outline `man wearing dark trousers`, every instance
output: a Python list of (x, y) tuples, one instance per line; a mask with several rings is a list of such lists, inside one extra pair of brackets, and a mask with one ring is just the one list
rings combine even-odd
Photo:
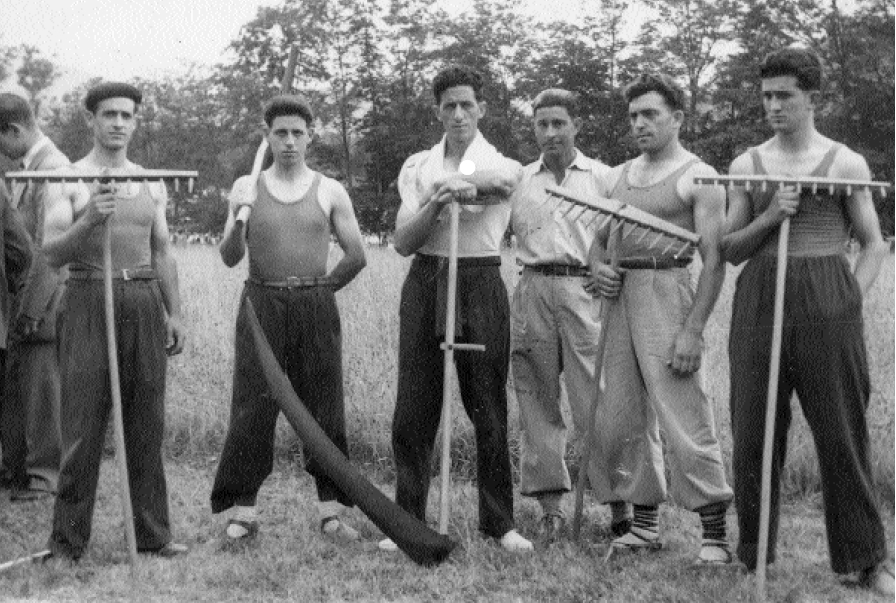
[[(181, 353), (184, 343), (175, 259), (170, 254), (166, 212), (167, 194), (164, 184), (135, 182), (75, 187), (82, 193), (73, 201), (61, 193), (73, 184), (56, 185), (59, 194), (48, 193), (45, 223), (44, 251), (51, 266), (69, 266), (69, 275), (62, 301), (58, 336), (61, 389), (62, 460), (49, 549), (55, 557), (77, 560), (83, 555), (89, 540), (105, 432), (111, 407), (103, 282), (103, 230), (111, 228), (116, 327), (126, 456), (138, 551), (168, 557), (186, 552), (187, 547), (171, 540), (166, 481), (162, 457), (166, 356)], [(85, 97), (86, 118), (94, 136), (93, 148), (87, 156), (73, 165), (75, 170), (134, 172), (142, 169), (127, 159), (128, 144), (136, 128), (137, 112), (142, 96), (139, 90), (128, 84), (110, 82), (94, 86)]]
[[(738, 278), (733, 304), (729, 345), (734, 484), (739, 528), (738, 555), (751, 571), (757, 564), (764, 425), (771, 347), (779, 227), (785, 218), (790, 218), (780, 370), (771, 482), (771, 508), (767, 560), (774, 562), (779, 511), (779, 476), (784, 465), (792, 395), (795, 391), (817, 446), (832, 569), (850, 580), (893, 599), (894, 589), (892, 562), (887, 559), (886, 535), (877, 506), (870, 466), (869, 436), (865, 415), (869, 401), (870, 379), (863, 332), (862, 301), (877, 277), (886, 249), (869, 192), (856, 188), (851, 194), (791, 189), (763, 191), (756, 187), (751, 190), (733, 189), (723, 245), (726, 259), (735, 264), (748, 261)], [(732, 176), (770, 174), (870, 181), (869, 167), (862, 156), (817, 132), (813, 119), (821, 101), (822, 67), (818, 57), (806, 49), (789, 48), (768, 55), (759, 68), (764, 109), (775, 136), (736, 158), (729, 169)], [(862, 247), (853, 270), (844, 256), (851, 229)]]
[[(21, 216), (33, 246), (34, 256), (24, 287), (15, 300), (10, 338), (5, 402), (0, 413), (0, 438), (4, 451), (4, 465), (19, 467), (14, 472), (21, 473), (23, 467), (27, 478), (12, 492), (11, 499), (17, 501), (35, 500), (55, 493), (59, 471), (61, 438), (59, 417), (60, 391), (56, 346), (56, 316), (63, 289), (61, 274), (48, 264), (42, 250), (47, 185), (35, 182), (23, 182), (16, 185), (13, 192), (12, 205)], [(22, 169), (30, 171), (47, 171), (67, 166), (71, 163), (40, 130), (28, 101), (14, 94), (4, 93), (0, 95), (0, 152), (21, 164)]]
[[(10, 194), (3, 180), (0, 180), (0, 219), (2, 223), (0, 230), (0, 250), (4, 254), (0, 263), (0, 407), (5, 407), (8, 403), (8, 394), (4, 388), (9, 319), (13, 296), (21, 289), (31, 262), (32, 250), (28, 235), (17, 212), (10, 207)], [(24, 455), (19, 454), (17, 463), (7, 463), (7, 456), (12, 452), (7, 449), (8, 444), (4, 441), (2, 450), (4, 465), (0, 474), (0, 487), (10, 489), (14, 492), (21, 490), (27, 482), (24, 464)], [(17, 420), (15, 416), (8, 418), (4, 418), (1, 427), (6, 428), (6, 421)], [(23, 427), (20, 420), (18, 427)], [(23, 429), (18, 433), (25, 433)]]
[[(455, 66), (442, 70), (433, 81), (435, 112), (446, 133), (437, 146), (409, 157), (399, 174), (399, 190), (402, 200), (395, 231), (395, 248), (402, 256), (416, 254), (401, 293), (397, 403), (394, 411), (392, 440), (397, 472), (396, 502), (421, 520), (425, 520), (432, 450), (441, 414), (443, 380), (443, 352), (440, 347), (445, 335), (445, 315), (450, 237), (447, 203), (472, 199), (479, 193), (496, 193), (507, 198), (519, 180), (522, 166), (500, 154), (478, 131), (478, 122), (487, 108), (481, 96), (483, 82), (480, 74), (467, 67)], [(507, 408), (506, 387), (509, 347), (509, 307), (505, 285), (500, 275), (500, 243), (509, 221), (510, 206), (506, 203), (483, 206), (462, 206), (458, 243), (457, 308), (458, 341), (485, 345), (485, 352), (457, 351), (455, 361), (463, 404), (473, 424), (476, 436), (480, 532), (499, 540), (506, 550), (531, 551), (533, 545), (514, 530), (512, 486), (507, 438)], [(387, 538), (379, 544), (383, 550), (395, 550), (395, 544)]]
[[(220, 250), (225, 265), (233, 267), (249, 252), (249, 275), (242, 297), (236, 328), (236, 347), (230, 424), (211, 495), (213, 513), (234, 509), (226, 528), (226, 544), (245, 542), (258, 532), (256, 505), (259, 489), (272, 470), (275, 429), (279, 408), (268, 392), (262, 369), (254, 351), (245, 302), (250, 300), (275, 355), (298, 395), (334, 444), (347, 455), (342, 374), (341, 324), (334, 293), (352, 280), (366, 265), (364, 246), (350, 199), (342, 184), (308, 167), (305, 154), (312, 137), (313, 114), (305, 99), (286, 95), (273, 98), (264, 108), (265, 132), (275, 163), (258, 177), (257, 184), (250, 175), (238, 179), (232, 190), (231, 205)], [(306, 468), (315, 478), (318, 496), (317, 511), (323, 536), (340, 541), (357, 540), (358, 532), (339, 517), (348, 499), (323, 472), (313, 456), (308, 454)], [(326, 270), (332, 234), (345, 254), (331, 271)], [(235, 218), (244, 205), (253, 208), (248, 224)]]

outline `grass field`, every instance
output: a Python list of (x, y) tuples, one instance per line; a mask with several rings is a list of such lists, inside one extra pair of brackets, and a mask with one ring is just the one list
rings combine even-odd
[[(142, 560), (136, 579), (128, 575), (113, 464), (107, 460), (103, 468), (92, 542), (87, 556), (77, 567), (25, 567), (0, 576), (0, 600), (317, 601), (333, 600), (458, 601), (640, 601), (698, 602), (751, 600), (752, 579), (737, 569), (701, 570), (691, 566), (699, 541), (698, 518), (671, 505), (662, 506), (661, 523), (666, 548), (661, 553), (602, 561), (608, 516), (605, 507), (588, 504), (582, 545), (565, 542), (527, 557), (515, 557), (476, 535), (476, 494), (470, 478), (474, 450), (470, 425), (461, 412), (456, 421), (451, 535), (463, 545), (443, 566), (429, 570), (416, 567), (405, 556), (382, 554), (374, 548), (380, 533), (357, 509), (348, 514), (364, 535), (363, 543), (344, 548), (324, 541), (315, 530), (312, 480), (297, 467), (300, 445), (284, 423), (278, 428), (278, 463), (260, 495), (262, 533), (253, 548), (236, 554), (218, 551), (222, 519), (211, 515), (207, 502), (216, 461), (227, 426), (236, 304), (245, 268), (224, 269), (213, 247), (177, 248), (189, 339), (186, 351), (169, 366), (167, 454), (172, 521), (176, 537), (194, 548), (183, 561)], [(368, 268), (338, 296), (342, 313), (348, 426), (353, 461), (389, 494), (393, 491), (389, 425), (395, 396), (398, 292), (409, 262), (388, 249), (369, 249)], [(778, 561), (769, 576), (770, 601), (868, 601), (866, 594), (839, 586), (829, 569), (814, 450), (803, 421), (798, 417), (793, 428), (784, 489), (788, 504), (783, 512)], [(894, 384), (894, 269), (892, 255), (864, 308), (873, 387), (869, 419), (874, 455), (874, 471), (887, 521), (888, 541), (893, 544)], [(706, 334), (706, 387), (713, 402), (725, 453), (730, 456), (727, 398), (728, 394), (727, 333), (734, 276), (732, 271)], [(48, 536), (52, 502), (46, 501), (12, 506), (4, 499), (0, 505), (0, 561), (40, 549)], [(533, 501), (516, 497), (517, 524), (524, 534), (534, 534), (539, 514)], [(517, 462), (517, 410), (511, 393), (511, 449)], [(438, 496), (432, 492), (429, 517), (434, 518)], [(734, 512), (728, 517), (733, 539), (737, 537)], [(505, 280), (512, 281), (512, 263), (505, 262)]]

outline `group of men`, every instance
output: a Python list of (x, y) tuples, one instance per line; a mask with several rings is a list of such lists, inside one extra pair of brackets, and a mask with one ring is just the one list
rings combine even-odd
[[(638, 157), (612, 169), (584, 155), (574, 145), (583, 120), (576, 94), (562, 89), (545, 89), (533, 101), (533, 128), (542, 155), (526, 167), (502, 155), (478, 130), (486, 109), (481, 74), (462, 65), (443, 69), (433, 80), (434, 110), (445, 134), (434, 147), (409, 157), (397, 178), (401, 202), (394, 238), (396, 252), (414, 257), (401, 291), (397, 397), (392, 432), (398, 505), (425, 522), (432, 452), (440, 417), (451, 233), (447, 205), (460, 202), (455, 320), (457, 341), (484, 345), (485, 351), (457, 350), (455, 360), (461, 399), (476, 434), (480, 532), (511, 552), (531, 551), (534, 543), (516, 530), (507, 432), (507, 376), (512, 372), (521, 425), (521, 494), (536, 498), (543, 512), (536, 539), (549, 544), (565, 531), (564, 494), (572, 489), (566, 459), (569, 429), (560, 401), (565, 388), (576, 432), (596, 429), (595, 448), (585, 471), (596, 501), (610, 505), (612, 545), (617, 550), (660, 549), (658, 506), (667, 499), (666, 458), (674, 501), (699, 515), (703, 529), (697, 564), (722, 565), (733, 562), (726, 531), (727, 509), (734, 499), (739, 523), (738, 556), (750, 570), (756, 568), (765, 387), (768, 373), (778, 225), (792, 219), (768, 559), (774, 561), (779, 483), (793, 392), (797, 393), (818, 446), (832, 567), (866, 587), (892, 594), (893, 578), (871, 481), (865, 412), (870, 392), (860, 304), (879, 271), (885, 249), (868, 192), (803, 194), (791, 189), (729, 192), (697, 185), (693, 177), (718, 175), (678, 141), (685, 107), (683, 91), (668, 76), (643, 74), (624, 89)], [(52, 284), (19, 293), (10, 338), (10, 367), (41, 354), (25, 346), (57, 315), (59, 324), (45, 335), (58, 352), (61, 380), (61, 463), (50, 548), (55, 555), (78, 558), (87, 544), (109, 398), (103, 332), (100, 243), (103, 229), (111, 227), (128, 462), (139, 549), (171, 556), (186, 549), (171, 540), (161, 451), (165, 357), (183, 349), (176, 265), (168, 252), (163, 185), (100, 186), (52, 189), (21, 211), (29, 230), (18, 264), (7, 262), (7, 281), (20, 280), (28, 249), (36, 253), (29, 272), (53, 274)], [(251, 541), (259, 533), (257, 494), (273, 466), (274, 429), (279, 410), (269, 394), (250, 342), (247, 299), (292, 385), (330, 439), (347, 454), (341, 363), (341, 325), (334, 295), (365, 267), (364, 247), (350, 200), (343, 186), (309, 167), (305, 159), (315, 120), (307, 101), (284, 94), (266, 104), (263, 121), (274, 164), (259, 175), (243, 177), (234, 184), (220, 255), (229, 267), (248, 254), (249, 268), (238, 317), (230, 424), (211, 494), (212, 512), (230, 511), (223, 540), (229, 545)], [(861, 156), (816, 132), (814, 117), (821, 87), (821, 64), (811, 51), (788, 49), (768, 55), (760, 67), (763, 102), (774, 137), (734, 159), (731, 174), (764, 174), (768, 165), (792, 175), (867, 180), (870, 172)], [(546, 185), (559, 185), (587, 198), (610, 197), (698, 235), (701, 267), (693, 288), (688, 254), (666, 254), (632, 237), (617, 239), (548, 201)], [(725, 262), (749, 261), (737, 281), (730, 338), (734, 492), (726, 479), (712, 408), (700, 386), (703, 333), (723, 282)], [(125, 158), (141, 94), (128, 84), (105, 84), (89, 91), (86, 106), (95, 137), (92, 153), (69, 169), (138, 170)], [(341, 513), (351, 502), (307, 453), (305, 464), (317, 482), (319, 531), (326, 537), (349, 542), (360, 538)], [(500, 243), (509, 224), (516, 237), (522, 273), (510, 303), (500, 273)], [(0, 135), (5, 153), (35, 167), (39, 151), (8, 152), (7, 136), (34, 121), (10, 119), (0, 103)], [(843, 255), (850, 230), (862, 246), (854, 272)], [(601, 383), (596, 379), (595, 352), (602, 329), (607, 342)], [(6, 401), (26, 378), (28, 370), (8, 376)], [(345, 253), (331, 269), (327, 261), (331, 236)], [(40, 488), (40, 473), (27, 482), (15, 468), (18, 489)], [(595, 425), (589, 425), (589, 405), (603, 387)], [(64, 266), (69, 273), (60, 308), (56, 307)], [(497, 203), (476, 202), (485, 195), (503, 200)], [(601, 325), (600, 304), (609, 304)], [(380, 549), (397, 548), (386, 538)]]

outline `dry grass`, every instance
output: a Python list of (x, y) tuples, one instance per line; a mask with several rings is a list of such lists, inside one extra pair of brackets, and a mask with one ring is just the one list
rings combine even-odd
[[(471, 429), (462, 412), (456, 420), (451, 535), (462, 544), (446, 563), (436, 569), (420, 569), (403, 556), (379, 553), (374, 546), (381, 533), (356, 509), (348, 513), (363, 535), (363, 544), (345, 548), (324, 541), (316, 531), (313, 481), (300, 469), (298, 441), (284, 423), (278, 431), (278, 464), (260, 494), (262, 533), (254, 547), (241, 553), (219, 552), (222, 518), (211, 516), (208, 500), (215, 464), (227, 426), (236, 304), (245, 267), (227, 271), (212, 248), (194, 247), (178, 250), (190, 340), (185, 354), (172, 361), (169, 372), (167, 452), (171, 513), (175, 536), (194, 548), (182, 563), (142, 557), (136, 579), (128, 575), (113, 464), (107, 461), (103, 467), (92, 541), (86, 558), (77, 567), (22, 567), (0, 577), (0, 600), (101, 601), (375, 601), (657, 601), (690, 603), (751, 600), (752, 579), (737, 569), (700, 570), (690, 566), (700, 541), (697, 517), (672, 505), (662, 506), (663, 553), (618, 558), (603, 563), (608, 515), (605, 507), (588, 505), (582, 546), (565, 542), (527, 557), (514, 556), (477, 537), (476, 491), (465, 477), (470, 476), (474, 451)], [(408, 262), (390, 250), (370, 249), (368, 269), (338, 297), (343, 317), (345, 377), (352, 458), (387, 492), (391, 491), (390, 423), (395, 394), (398, 295)], [(778, 564), (769, 574), (769, 599), (836, 602), (871, 601), (867, 594), (841, 587), (829, 568), (814, 452), (804, 421), (796, 418), (784, 487), (791, 502), (783, 512)], [(893, 543), (893, 289), (892, 257), (866, 305), (866, 326), (874, 387), (869, 415), (874, 455), (874, 471), (885, 502), (888, 543)], [(51, 501), (10, 505), (4, 498), (0, 502), (0, 561), (41, 549), (50, 531)], [(707, 391), (715, 406), (724, 451), (730, 455), (726, 343), (733, 273), (707, 331)], [(519, 531), (530, 535), (536, 532), (538, 512), (533, 500), (516, 497), (516, 518)], [(517, 453), (517, 411), (511, 394), (511, 450)], [(429, 517), (436, 517), (437, 492), (432, 491)], [(737, 536), (733, 509), (729, 521), (733, 541)], [(505, 261), (505, 278), (510, 283), (512, 267)]]
[[(220, 449), (228, 422), (233, 346), (233, 327), (241, 284), (245, 276), (245, 263), (234, 269), (225, 269), (213, 247), (193, 246), (177, 249), (189, 339), (187, 350), (170, 364), (168, 393), (168, 450), (176, 456), (213, 457)], [(391, 470), (391, 420), (395, 399), (398, 334), (398, 302), (402, 283), (410, 262), (389, 249), (369, 248), (368, 266), (359, 277), (337, 296), (342, 316), (346, 405), (352, 459), (373, 467), (386, 478)], [(881, 275), (865, 305), (865, 329), (872, 375), (872, 393), (868, 417), (872, 443), (874, 476), (883, 496), (892, 504), (894, 483), (894, 257), (889, 256)], [(730, 467), (730, 444), (727, 343), (733, 288), (737, 270), (730, 269), (719, 301), (706, 329), (705, 385), (713, 404), (726, 461)], [(794, 425), (791, 434), (787, 469), (783, 478), (786, 495), (798, 498), (820, 490), (813, 441), (795, 399)], [(461, 410), (455, 412), (453, 466), (463, 474), (471, 477), (475, 450), (472, 428)], [(296, 453), (300, 444), (282, 419), (278, 432), (278, 453)], [(510, 442), (514, 465), (518, 459), (517, 412), (513, 391), (509, 386), (511, 435)], [(513, 262), (508, 253), (502, 269), (509, 289), (513, 280)]]

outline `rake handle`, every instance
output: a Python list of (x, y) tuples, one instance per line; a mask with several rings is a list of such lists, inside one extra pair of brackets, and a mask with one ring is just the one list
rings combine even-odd
[[(573, 540), (578, 541), (580, 535), (583, 512), (584, 498), (584, 491), (593, 448), (596, 444), (596, 417), (602, 394), (600, 386), (603, 360), (605, 354), (607, 335), (607, 321), (611, 303), (615, 300), (605, 297), (601, 302), (600, 327), (600, 333), (595, 354), (595, 371), (593, 395), (588, 415), (588, 431), (585, 446), (580, 459), (576, 487), (575, 504), (572, 529), (573, 533)], [(619, 250), (621, 245), (623, 229), (620, 225), (611, 241), (611, 259), (610, 266), (615, 271), (619, 269)]]

